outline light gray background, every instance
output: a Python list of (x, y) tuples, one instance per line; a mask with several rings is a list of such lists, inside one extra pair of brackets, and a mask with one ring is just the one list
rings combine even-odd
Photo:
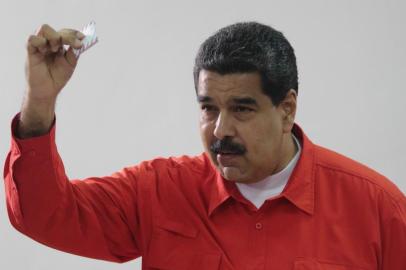
[[(193, 58), (200, 43), (220, 27), (242, 20), (255, 20), (269, 24), (283, 31), (295, 49), (298, 60), (300, 83), (297, 121), (313, 141), (347, 155), (368, 165), (390, 178), (405, 192), (406, 134), (404, 117), (406, 113), (404, 79), (406, 75), (405, 1), (337, 1), (206, 1), (73, 1), (38, 0), (34, 1), (0, 1), (1, 48), (0, 55), (0, 163), (3, 164), (9, 148), (11, 118), (19, 111), (25, 87), (24, 68), (26, 38), (45, 22), (58, 29), (68, 27), (80, 29), (91, 20), (96, 20), (100, 43), (83, 55), (73, 77), (60, 96), (57, 105), (57, 143), (68, 174), (72, 178), (106, 175), (132, 164), (158, 156), (201, 153), (202, 149), (198, 131), (198, 108), (195, 101), (192, 76)], [(6, 213), (4, 189), (0, 188), (0, 269), (140, 269), (140, 259), (121, 265), (98, 261), (62, 253), (43, 246), (18, 233), (10, 225)]]

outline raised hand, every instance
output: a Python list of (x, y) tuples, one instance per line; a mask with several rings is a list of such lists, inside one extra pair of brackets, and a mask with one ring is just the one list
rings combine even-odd
[[(35, 35), (31, 35), (28, 40), (27, 45), (26, 76), (28, 85), (28, 95), (32, 98), (43, 100), (51, 99), (55, 99), (59, 93), (66, 84), (72, 75), (77, 63), (77, 59), (73, 52), (72, 48), (78, 49), (82, 47), (81, 40), (85, 37), (82, 33), (76, 30), (68, 29), (64, 29), (57, 32), (51, 26), (44, 24), (39, 29)], [(69, 45), (70, 47), (66, 52), (63, 45)]]
[[(22, 106), (17, 134), (20, 138), (25, 138), (42, 135), (48, 131), (54, 118), (55, 106), (57, 96), (72, 76), (78, 60), (73, 52), (73, 48), (78, 49), (82, 47), (81, 40), (85, 37), (83, 33), (72, 29), (63, 29), (59, 31), (55, 31), (51, 26), (44, 24), (39, 29), (35, 35), (31, 35), (28, 40), (27, 45), (26, 73), (27, 87), (26, 95)], [(64, 45), (68, 45), (69, 49), (65, 50)]]

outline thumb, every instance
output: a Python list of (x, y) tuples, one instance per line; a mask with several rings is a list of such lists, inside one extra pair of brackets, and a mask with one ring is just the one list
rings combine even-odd
[(78, 61), (79, 55), (80, 54), (76, 54), (73, 47), (71, 45), (68, 50), (64, 52), (64, 57), (66, 61), (70, 66), (75, 67), (76, 67)]

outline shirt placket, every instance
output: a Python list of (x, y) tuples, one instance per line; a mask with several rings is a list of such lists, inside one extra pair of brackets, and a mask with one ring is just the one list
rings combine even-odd
[(250, 270), (265, 270), (266, 250), (266, 225), (264, 222), (265, 220), (261, 210), (255, 211), (257, 212), (251, 217), (253, 217), (250, 230), (252, 235), (249, 247), (248, 257), (245, 269)]

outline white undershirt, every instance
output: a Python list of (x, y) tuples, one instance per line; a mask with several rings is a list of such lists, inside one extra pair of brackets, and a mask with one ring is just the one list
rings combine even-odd
[(293, 158), (283, 170), (273, 175), (269, 176), (262, 180), (254, 183), (241, 183), (235, 182), (240, 192), (246, 199), (250, 201), (259, 209), (264, 202), (268, 199), (275, 196), (279, 195), (283, 190), (287, 183), (292, 172), (295, 167), (300, 156), (301, 150), (301, 146), (299, 142), (296, 137), (292, 134), (298, 148), (297, 152)]

